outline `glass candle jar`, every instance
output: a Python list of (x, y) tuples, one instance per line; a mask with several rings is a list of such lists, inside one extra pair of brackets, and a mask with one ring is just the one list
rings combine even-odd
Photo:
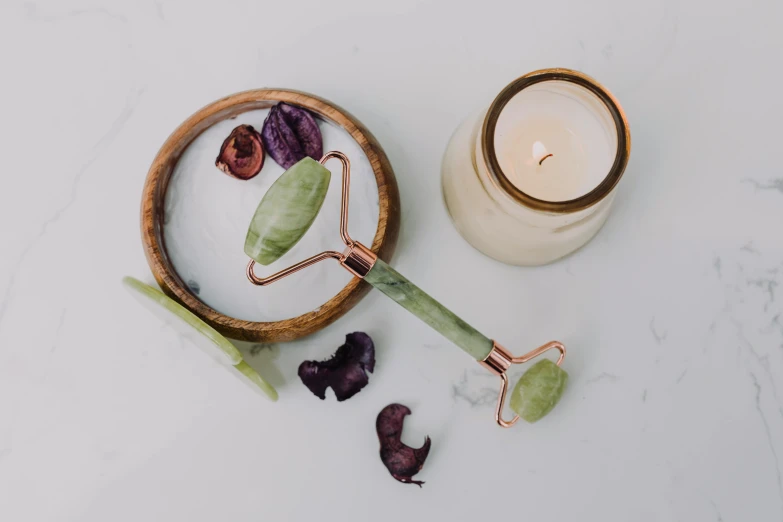
[(442, 180), (445, 203), (456, 228), (467, 241), (481, 252), (504, 263), (519, 265), (538, 265), (548, 263), (569, 254), (583, 245), (595, 235), (607, 218), (616, 188), (629, 159), (631, 139), (625, 115), (617, 100), (602, 86), (585, 74), (566, 69), (546, 69), (526, 74), (505, 87), (487, 109), (466, 119), (456, 130), (447, 147), (442, 163)]

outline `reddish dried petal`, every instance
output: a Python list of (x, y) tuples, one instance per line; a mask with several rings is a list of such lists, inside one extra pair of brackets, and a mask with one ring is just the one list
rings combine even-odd
[(265, 156), (261, 135), (250, 125), (241, 125), (232, 130), (231, 134), (224, 140), (215, 163), (220, 170), (233, 177), (244, 180), (250, 179), (257, 175), (263, 167)]
[(281, 102), (272, 108), (264, 122), (261, 135), (264, 145), (272, 158), (284, 168), (288, 169), (303, 158), (308, 156), (318, 161), (323, 155), (322, 135), (315, 119), (307, 110)]
[(374, 344), (369, 336), (362, 332), (356, 332), (346, 335), (346, 343), (340, 347), (330, 359), (321, 362), (313, 361), (305, 361), (299, 366), (298, 374), (303, 383), (309, 388), (311, 392), (323, 400), (327, 387), (332, 387), (338, 401), (343, 401), (353, 396), (368, 384), (369, 380), (366, 371), (373, 372), (375, 361)]
[(405, 416), (412, 412), (409, 408), (400, 404), (389, 404), (379, 414), (376, 421), (376, 429), (380, 443), (380, 456), (382, 461), (394, 478), (400, 482), (415, 484), (421, 487), (424, 482), (412, 479), (422, 468), (430, 450), (431, 439), (427, 436), (422, 447), (417, 449), (411, 448), (400, 441)]

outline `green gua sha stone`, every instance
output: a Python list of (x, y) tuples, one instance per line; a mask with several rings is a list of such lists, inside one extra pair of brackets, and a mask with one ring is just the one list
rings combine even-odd
[[(278, 400), (278, 395), (275, 389), (244, 361), (241, 354), (237, 348), (223, 336), (184, 307), (158, 290), (132, 277), (124, 277), (123, 284), (143, 305), (170, 325), (177, 331), (193, 342), (209, 355), (232, 370), (237, 375), (254, 389), (261, 391), (274, 401)], [(161, 309), (164, 313), (160, 314)]]
[(547, 359), (542, 359), (525, 372), (517, 383), (512, 392), (510, 400), (510, 406), (512, 410), (529, 423), (533, 423), (539, 420), (549, 413), (559, 401), (565, 389), (568, 378), (568, 374), (553, 362)]
[(258, 206), (253, 217), (246, 237), (244, 250), (247, 255), (262, 265), (268, 265), (280, 258), (298, 242), (311, 226), (323, 203), (329, 186), (331, 172), (312, 158), (306, 157), (285, 171), (268, 190)]

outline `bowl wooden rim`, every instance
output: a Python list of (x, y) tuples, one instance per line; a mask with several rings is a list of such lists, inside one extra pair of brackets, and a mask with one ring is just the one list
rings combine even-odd
[(165, 293), (182, 304), (222, 334), (230, 338), (254, 342), (272, 342), (293, 340), (315, 332), (332, 323), (357, 304), (371, 287), (359, 278), (352, 279), (342, 290), (318, 309), (293, 318), (271, 322), (256, 322), (237, 319), (218, 312), (204, 303), (189, 289), (176, 272), (168, 257), (163, 236), (165, 197), (171, 175), (181, 155), (190, 143), (206, 129), (218, 122), (248, 111), (267, 108), (281, 101), (304, 107), (320, 117), (341, 127), (355, 139), (369, 159), (379, 190), (379, 221), (371, 249), (381, 258), (388, 261), (393, 254), (398, 236), (400, 205), (398, 188), (391, 164), (379, 143), (364, 125), (342, 108), (322, 98), (302, 92), (284, 89), (257, 89), (234, 94), (216, 101), (199, 110), (182, 123), (164, 143), (152, 163), (144, 185), (141, 208), (141, 235), (147, 261), (157, 282)]

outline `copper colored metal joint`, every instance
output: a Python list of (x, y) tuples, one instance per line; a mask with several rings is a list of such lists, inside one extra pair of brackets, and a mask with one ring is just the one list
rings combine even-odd
[(505, 373), (512, 363), (513, 355), (506, 349), (495, 341), (493, 341), (493, 349), (484, 360), (478, 362), (495, 375), (499, 376)]
[(551, 349), (557, 349), (560, 353), (559, 357), (556, 363), (559, 367), (564, 359), (566, 352), (565, 346), (561, 343), (557, 341), (553, 341), (539, 347), (521, 356), (517, 357), (512, 356), (508, 350), (498, 343), (493, 340), (493, 347), (491, 351), (484, 360), (478, 362), (480, 364), (494, 374), (500, 377), (501, 383), (495, 414), (495, 421), (502, 427), (507, 428), (512, 426), (519, 420), (519, 416), (515, 415), (511, 420), (507, 421), (502, 416), (508, 389), (508, 379), (506, 372), (512, 364), (522, 364), (538, 356)]
[(347, 247), (343, 254), (343, 258), (340, 262), (343, 267), (357, 277), (364, 278), (374, 265), (377, 259), (377, 255), (364, 245), (358, 242), (354, 242), (353, 244)]

